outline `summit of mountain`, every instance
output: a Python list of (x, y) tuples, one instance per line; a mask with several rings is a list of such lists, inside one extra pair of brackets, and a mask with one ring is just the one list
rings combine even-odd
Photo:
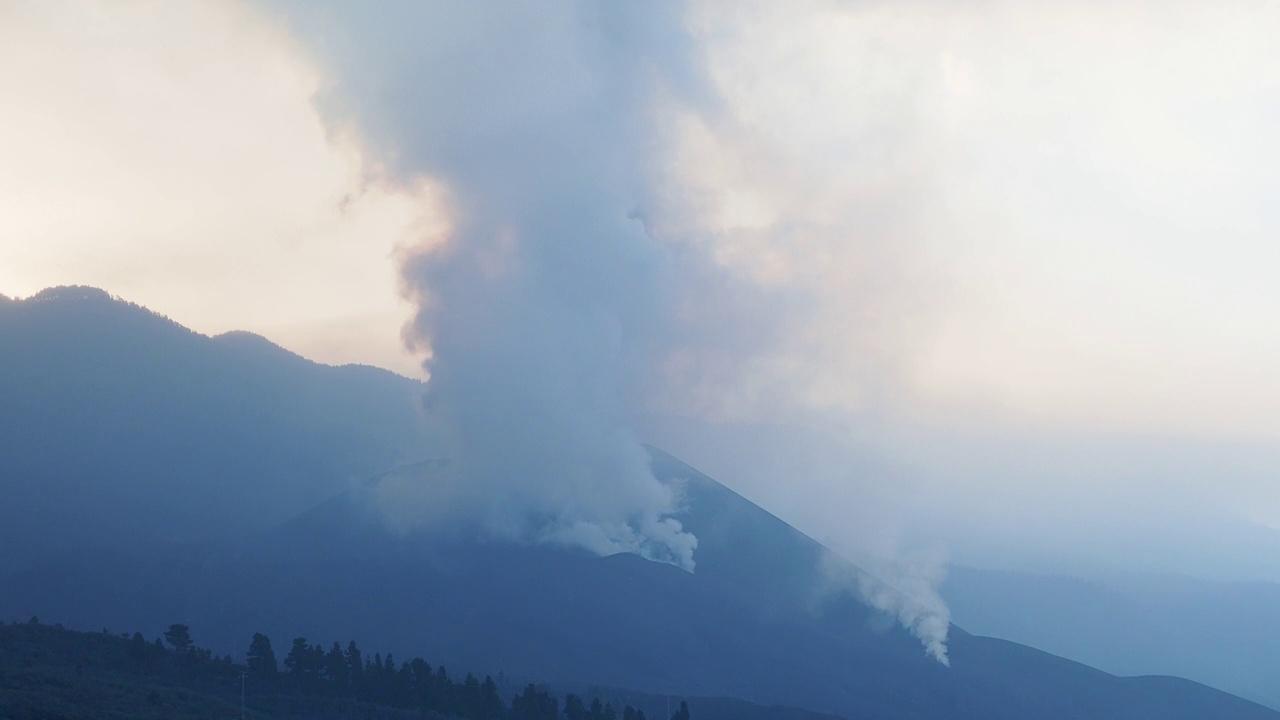
[(313, 362), (244, 332), (209, 338), (147, 309), (92, 287), (58, 287), (0, 305), (0, 442), (8, 501), (0, 506), (0, 568), (20, 566), (36, 557), (82, 546), (143, 545), (156, 542), (201, 542), (232, 538), (272, 526), (381, 469), (427, 455), (420, 382), (365, 366), (332, 367)]

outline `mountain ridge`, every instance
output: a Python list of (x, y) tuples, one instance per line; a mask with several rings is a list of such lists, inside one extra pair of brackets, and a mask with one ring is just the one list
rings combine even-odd
[(683, 482), (688, 503), (677, 516), (699, 539), (697, 573), (626, 556), (599, 558), (554, 547), (478, 542), (465, 536), (391, 531), (363, 479), (400, 464), (395, 456), (431, 457), (415, 400), (420, 383), (374, 373), (382, 381), (274, 353), (243, 353), (177, 325), (76, 290), (65, 303), (54, 293), (35, 303), (0, 304), (0, 466), (13, 499), (0, 530), (18, 553), (57, 534), (59, 552), (32, 553), (0, 576), (0, 614), (19, 618), (38, 612), (84, 627), (141, 627), (188, 619), (223, 652), (255, 631), (279, 637), (356, 637), (364, 644), (431, 656), (455, 666), (647, 692), (729, 697), (860, 718), (928, 720), (1220, 718), (1246, 720), (1280, 717), (1259, 705), (1177, 678), (1121, 678), (1032, 648), (951, 629), (951, 669), (928, 659), (916, 638), (848, 593), (822, 594), (825, 547), (720, 483), (665, 453), (653, 451), (653, 471), (665, 483)]
[(1127, 575), (1091, 578), (955, 567), (942, 588), (959, 621), (969, 623), (985, 634), (1026, 643), (1121, 674), (1160, 673), (1188, 677), (1280, 710), (1280, 694), (1273, 679), (1280, 673), (1280, 645), (1265, 632), (1280, 622), (1280, 585), (1263, 582), (1224, 583), (1193, 579)]
[[(364, 367), (330, 367), (238, 338), (209, 338), (158, 314), (94, 288), (74, 286), (45, 290), (27, 299), (0, 304), (0, 455), (4, 456), (10, 502), (0, 508), (0, 567), (14, 567), (42, 555), (85, 544), (92, 537), (135, 545), (156, 541), (203, 541), (269, 527), (380, 469), (428, 454), (420, 382)], [(57, 518), (58, 533), (42, 532), (40, 518)]]

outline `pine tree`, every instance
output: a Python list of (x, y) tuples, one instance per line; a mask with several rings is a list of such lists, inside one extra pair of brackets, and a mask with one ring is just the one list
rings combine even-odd
[(164, 634), (165, 640), (179, 653), (184, 653), (189, 651), (193, 645), (188, 626), (184, 624), (171, 624)]
[(453, 684), (449, 678), (446, 667), (442, 665), (437, 668), (433, 685), (436, 699), (436, 711), (447, 714), (456, 713), (456, 699)]
[(458, 708), (459, 714), (467, 718), (478, 719), (481, 713), (481, 697), (479, 680), (472, 673), (468, 673), (465, 678), (461, 687)]
[(529, 684), (521, 694), (512, 699), (511, 716), (519, 720), (558, 720), (558, 704), (555, 698), (548, 693), (538, 690), (533, 684)]
[(589, 715), (588, 711), (581, 698), (574, 694), (566, 694), (564, 701), (564, 714), (568, 720), (588, 720)]
[(263, 679), (273, 678), (278, 672), (277, 660), (268, 637), (261, 633), (254, 633), (247, 654), (247, 665), (249, 673), (255, 677)]
[(310, 646), (305, 638), (300, 637), (294, 639), (291, 649), (284, 661), (284, 666), (289, 673), (297, 679), (302, 679), (308, 675), (311, 667), (311, 650)]
[(308, 648), (307, 661), (307, 675), (312, 681), (316, 681), (320, 680), (325, 671), (326, 663), (326, 650), (318, 643)]
[(147, 669), (150, 665), (149, 661), (151, 657), (151, 647), (145, 640), (141, 633), (135, 632), (130, 641), (128, 653), (129, 658), (132, 664), (139, 669)]
[(350, 675), (349, 685), (358, 693), (363, 684), (364, 671), (363, 658), (361, 651), (360, 651), (354, 640), (349, 642), (345, 654)]
[(344, 689), (348, 687), (350, 680), (350, 668), (339, 643), (335, 641), (325, 658), (325, 672), (327, 679), (339, 689)]
[(504, 704), (498, 692), (497, 686), (491, 676), (487, 676), (481, 686), (481, 693), (480, 712), (477, 720), (499, 720), (505, 712)]

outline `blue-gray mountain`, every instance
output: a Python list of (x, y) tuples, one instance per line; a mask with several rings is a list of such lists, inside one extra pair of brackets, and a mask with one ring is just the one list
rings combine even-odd
[(1263, 582), (1215, 582), (1175, 576), (1107, 575), (1090, 578), (962, 568), (952, 568), (943, 590), (957, 621), (974, 631), (1027, 644), (1114, 672), (1125, 674), (1173, 674), (1194, 679), (1280, 710), (1280, 585)]
[(313, 363), (246, 332), (210, 338), (90, 287), (49, 289), (25, 300), (0, 302), (0, 456), (5, 502), (0, 503), (0, 568), (12, 568), (59, 548), (118, 547), (160, 540), (201, 541), (232, 538), (273, 525), (387, 467), (423, 456), (421, 383), (366, 366), (330, 367)]
[[(916, 640), (849, 596), (825, 594), (821, 545), (678, 460), (655, 450), (653, 465), (658, 477), (687, 482), (688, 510), (681, 519), (699, 538), (696, 574), (626, 555), (600, 558), (554, 548), (481, 542), (460, 534), (388, 531), (377, 496), (385, 475), (341, 492), (341, 476), (413, 446), (396, 425), (414, 414), (402, 405), (406, 382), (375, 371), (322, 368), (258, 342), (208, 340), (147, 313), (92, 293), (64, 291), (38, 301), (23, 301), (0, 328), (3, 396), (25, 403), (0, 415), (0, 434), (11, 438), (0, 458), (0, 476), (22, 492), (23, 509), (8, 511), (6, 537), (49, 549), (27, 554), (0, 582), (0, 613), (17, 619), (35, 613), (83, 627), (137, 627), (153, 631), (172, 621), (186, 622), (215, 652), (242, 652), (241, 640), (260, 630), (278, 638), (351, 639), (407, 657), (420, 654), (457, 671), (474, 670), (551, 681), (566, 687), (590, 684), (658, 694), (725, 696), (858, 718), (1280, 718), (1271, 710), (1188, 681), (1166, 677), (1121, 678), (1017, 644), (951, 630), (951, 669), (927, 659)], [(431, 482), (442, 460), (401, 468), (398, 481)], [(342, 403), (362, 411), (339, 422), (321, 412)], [(295, 517), (259, 532), (266, 519), (293, 512)], [(9, 342), (14, 327), (25, 333), (21, 343)], [(318, 493), (331, 499), (302, 509)]]

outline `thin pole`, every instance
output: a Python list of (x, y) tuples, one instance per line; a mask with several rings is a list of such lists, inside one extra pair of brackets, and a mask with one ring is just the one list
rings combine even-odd
[(246, 674), (243, 670), (241, 673), (241, 720), (246, 720), (245, 701), (245, 682)]

